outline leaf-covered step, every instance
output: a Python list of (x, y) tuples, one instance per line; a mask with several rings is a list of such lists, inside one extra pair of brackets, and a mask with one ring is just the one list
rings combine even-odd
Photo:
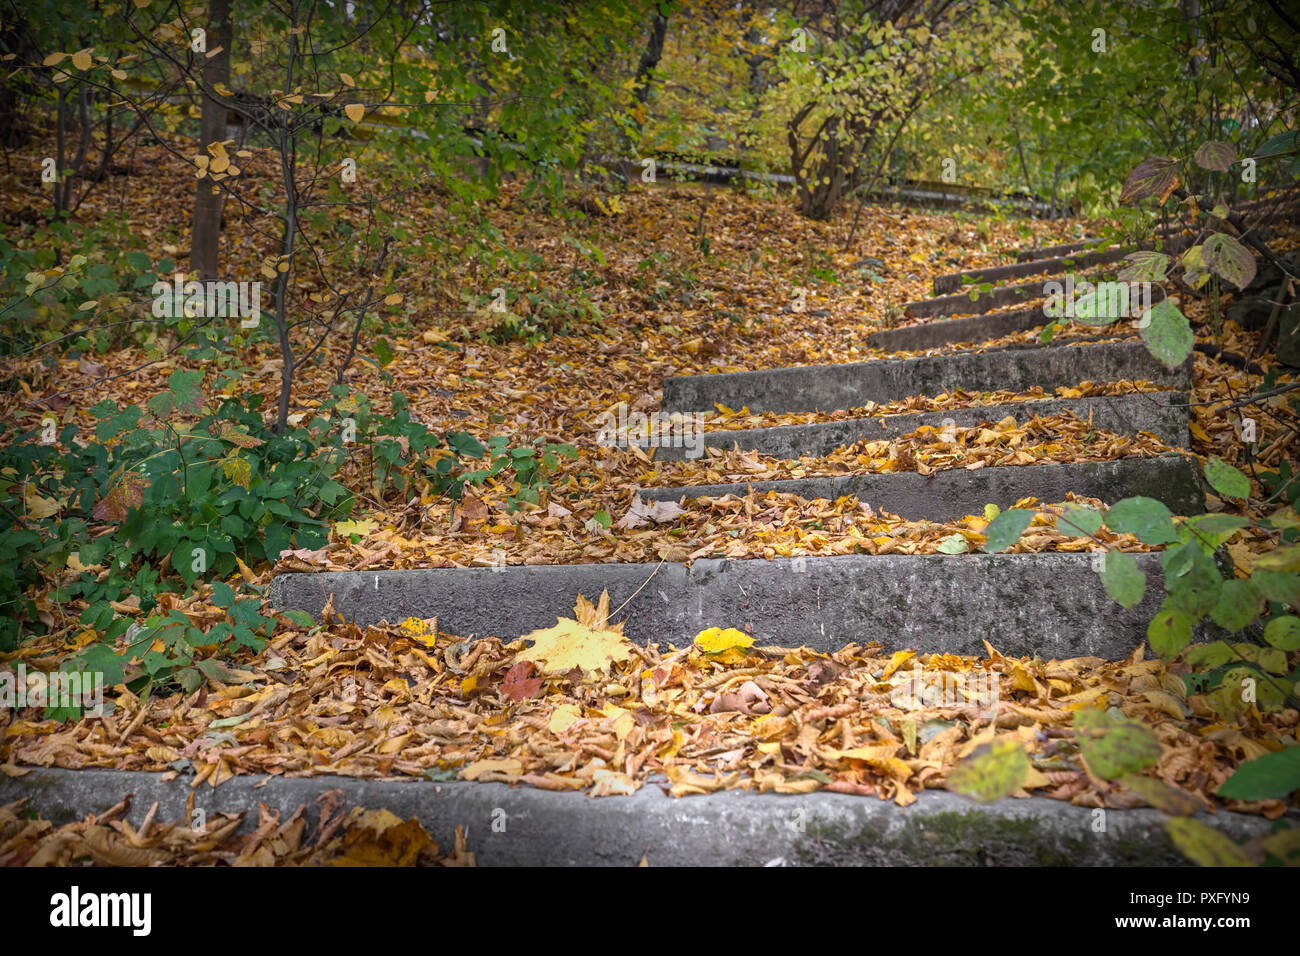
[(910, 302), (905, 305), (905, 313), (912, 318), (920, 318), (936, 316), (977, 314), (1012, 305), (1020, 305), (1044, 297), (1043, 280), (1011, 286), (1004, 286), (973, 294), (963, 293)]
[(1095, 396), (1075, 399), (1050, 398), (916, 413), (857, 418), (834, 421), (760, 428), (705, 431), (694, 448), (664, 443), (656, 447), (656, 460), (682, 460), (706, 448), (738, 448), (780, 458), (796, 458), (806, 455), (823, 455), (856, 442), (906, 435), (923, 426), (941, 427), (950, 424), (962, 429), (984, 422), (997, 422), (1009, 416), (1022, 423), (1030, 419), (1068, 412), (1092, 423), (1096, 428), (1119, 434), (1153, 433), (1169, 446), (1188, 447), (1188, 400), (1185, 392), (1167, 391)]
[(1034, 306), (937, 321), (932, 320), (871, 333), (866, 341), (869, 346), (889, 351), (916, 351), (964, 342), (978, 343), (995, 340), (1004, 336), (1040, 328), (1052, 320), (1045, 315), (1042, 305)]
[(964, 285), (992, 282), (996, 283), (1027, 276), (1052, 275), (1073, 270), (1080, 270), (1123, 259), (1130, 249), (1123, 247), (1113, 247), (1105, 250), (1087, 251), (1072, 255), (1067, 254), (1050, 258), (1034, 260), (941, 275), (934, 278), (932, 285), (935, 295), (946, 295), (959, 292)]
[(1198, 514), (1204, 509), (1204, 490), (1196, 463), (1180, 455), (1160, 457), (1050, 464), (988, 467), (975, 469), (949, 468), (923, 475), (916, 472), (863, 474), (639, 489), (639, 494), (648, 501), (679, 501), (684, 498), (708, 498), (774, 491), (810, 499), (834, 500), (851, 494), (878, 511), (886, 511), (915, 520), (944, 521), (982, 512), (988, 503), (1007, 509), (1021, 499), (1032, 496), (1044, 501), (1064, 501), (1070, 493), (1109, 502), (1140, 495), (1161, 501), (1176, 514)]
[[(753, 560), (699, 559), (691, 563), (598, 564), (280, 574), (271, 583), (271, 601), (278, 610), (301, 610), (318, 617), (330, 599), (336, 612), (363, 625), (436, 616), (440, 630), (461, 635), (517, 637), (571, 616), (576, 594), (596, 598), (606, 589), (625, 634), (633, 641), (687, 646), (706, 627), (733, 626), (754, 637), (756, 645), (807, 646), (829, 653), (848, 644), (877, 641), (892, 649), (983, 655), (985, 639), (1004, 654), (1064, 658), (1090, 655), (1122, 660), (1142, 641), (1159, 604), (1158, 589), (1150, 586), (1137, 606), (1129, 611), (1108, 597), (1091, 553), (996, 554), (969, 553), (953, 555), (854, 555)], [(1132, 557), (1149, 580), (1160, 580), (1160, 555), (1140, 552)]]
[[(313, 778), (240, 774), (218, 787), (192, 787), (190, 775), (35, 767), (22, 777), (0, 776), (0, 804), (23, 800), (41, 818), (74, 821), (106, 814), (127, 792), (136, 795), (123, 816), (140, 828), (151, 806), (158, 821), (192, 820), (195, 807), (214, 817), (220, 812), (244, 814), (243, 834), (255, 828), (261, 806), (285, 820), (329, 791), (347, 806), (382, 808), (404, 820), (415, 820), (442, 846), (451, 847), (466, 821), (504, 820), (509, 826), (470, 828), (467, 847), (478, 867), (566, 866), (691, 866), (836, 865), (849, 866), (1111, 866), (1179, 866), (1187, 863), (1170, 834), (1208, 832), (1223, 843), (1242, 843), (1269, 833), (1272, 823), (1263, 816), (1224, 811), (1177, 818), (1150, 807), (1105, 810), (1105, 832), (1096, 831), (1097, 810), (1043, 795), (981, 804), (945, 790), (923, 789), (911, 804), (832, 792), (697, 791), (686, 802), (651, 784), (616, 799), (593, 800), (588, 793), (443, 778), (436, 788), (404, 780), (364, 779), (336, 774)], [(716, 785), (722, 778), (692, 774), (677, 779)]]
[(1156, 362), (1141, 341), (1118, 341), (1074, 346), (1042, 346), (952, 353), (908, 359), (800, 367), (696, 376), (672, 376), (664, 380), (662, 407), (665, 412), (712, 411), (717, 404), (759, 412), (832, 411), (859, 407), (870, 402), (889, 402), (917, 395), (935, 395), (958, 388), (970, 391), (1025, 390), (1035, 386), (1052, 389), (1085, 381), (1102, 382), (1144, 380), (1165, 388), (1186, 388), (1190, 372), (1190, 362), (1171, 370)]

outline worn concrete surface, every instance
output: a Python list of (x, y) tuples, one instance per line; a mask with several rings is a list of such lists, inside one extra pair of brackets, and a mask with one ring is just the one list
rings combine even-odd
[(892, 351), (910, 351), (941, 347), (948, 344), (969, 342), (974, 343), (989, 341), (1008, 335), (1042, 327), (1049, 321), (1040, 305), (1006, 311), (992, 312), (955, 319), (929, 320), (921, 323), (873, 332), (867, 336), (869, 347)]
[[(1072, 399), (1048, 399), (911, 414), (869, 417), (810, 424), (734, 430), (717, 430), (704, 433), (704, 447), (728, 449), (737, 444), (742, 451), (754, 451), (786, 460), (804, 455), (826, 455), (839, 447), (858, 442), (906, 435), (923, 426), (942, 428), (948, 422), (959, 427), (970, 427), (986, 422), (998, 422), (1009, 415), (1022, 423), (1036, 416), (1047, 416), (1068, 412), (1090, 421), (1098, 428), (1123, 435), (1146, 431), (1175, 447), (1187, 447), (1189, 442), (1187, 397), (1185, 393), (1159, 392)], [(656, 460), (681, 460), (687, 458), (688, 448), (667, 446), (656, 447)]]
[(1191, 362), (1170, 371), (1154, 359), (1138, 339), (1072, 346), (1051, 346), (950, 353), (909, 359), (825, 365), (665, 378), (661, 408), (667, 412), (713, 411), (716, 403), (757, 412), (830, 411), (859, 407), (869, 402), (888, 402), (916, 395), (934, 395), (957, 388), (973, 391), (1011, 390), (1022, 391), (1039, 384), (1048, 392), (1062, 385), (1076, 385), (1085, 379), (1097, 382), (1144, 379), (1166, 388), (1186, 388)]
[(982, 313), (1009, 305), (1021, 305), (1044, 296), (1043, 286), (1045, 279), (1012, 286), (997, 287), (972, 297), (969, 293), (961, 293), (910, 302), (906, 304), (905, 311), (908, 316), (914, 318)]
[[(1167, 866), (1187, 865), (1166, 837), (1162, 815), (1151, 809), (1095, 811), (1040, 797), (978, 805), (946, 791), (925, 791), (907, 810), (877, 798), (825, 793), (785, 795), (729, 791), (674, 799), (652, 783), (630, 796), (598, 798), (492, 783), (363, 780), (333, 776), (302, 778), (238, 776), (215, 788), (194, 789), (194, 806), (207, 812), (246, 812), (243, 830), (255, 827), (260, 802), (285, 818), (303, 804), (312, 830), (318, 819), (316, 797), (337, 787), (349, 806), (388, 810), (405, 820), (416, 816), (440, 847), (453, 845), (455, 828), (461, 825), (479, 866), (635, 866), (644, 858), (651, 866), (880, 865), (988, 866), (992, 865)], [(156, 800), (160, 821), (187, 820), (186, 801), (191, 792), (188, 775), (164, 783), (159, 774), (122, 771), (37, 769), (20, 778), (0, 777), (0, 804), (23, 798), (48, 819), (61, 824), (109, 809), (127, 793), (134, 793), (129, 818), (138, 826)], [(1239, 842), (1268, 831), (1269, 820), (1232, 813), (1201, 815), (1201, 820)]]
[(1173, 455), (1155, 458), (1133, 458), (1095, 462), (989, 467), (970, 471), (960, 468), (944, 469), (925, 476), (915, 472), (866, 474), (639, 489), (643, 500), (677, 501), (687, 497), (714, 497), (773, 491), (829, 500), (852, 494), (879, 511), (888, 511), (912, 520), (946, 521), (982, 512), (987, 503), (1006, 508), (1030, 494), (1046, 504), (1064, 501), (1069, 492), (1097, 498), (1109, 504), (1126, 497), (1142, 495), (1162, 500), (1175, 514), (1198, 514), (1204, 512), (1204, 495), (1197, 466), (1192, 460)]
[(959, 292), (964, 285), (997, 282), (1034, 275), (1053, 275), (1121, 260), (1132, 248), (1112, 247), (1107, 250), (1057, 256), (1048, 258), (1018, 262), (1014, 264), (982, 268), (936, 276), (931, 284), (935, 295), (945, 295)]
[(362, 624), (437, 616), (442, 631), (468, 637), (501, 636), (512, 639), (570, 616), (578, 593), (594, 600), (606, 589), (630, 640), (685, 646), (707, 626), (736, 627), (754, 636), (757, 645), (808, 646), (829, 653), (851, 643), (877, 641), (891, 649), (983, 655), (985, 638), (1002, 653), (1060, 658), (1090, 655), (1121, 659), (1146, 638), (1146, 626), (1160, 605), (1157, 584), (1162, 578), (1158, 553), (1134, 555), (1152, 585), (1138, 608), (1128, 612), (1106, 595), (1090, 554), (967, 554), (959, 555), (860, 555), (742, 560), (698, 559), (692, 564), (599, 564), (281, 574), (271, 584), (271, 602), (279, 610), (304, 610), (318, 617), (331, 593), (338, 612)]

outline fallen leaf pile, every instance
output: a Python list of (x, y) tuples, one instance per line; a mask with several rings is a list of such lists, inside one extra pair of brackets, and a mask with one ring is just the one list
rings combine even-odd
[[(1102, 779), (1107, 768), (1089, 757), (1084, 714), (1122, 716), (1149, 727), (1158, 742), (1149, 778), (1182, 793), (1189, 806), (1281, 815), (1284, 801), (1226, 802), (1213, 793), (1242, 760), (1279, 749), (1293, 739), (1300, 714), (1290, 708), (1263, 714), (1229, 694), (1209, 697), (1186, 690), (1183, 665), (1145, 659), (1142, 647), (1123, 662), (1086, 658), (1055, 661), (1006, 658), (989, 646), (983, 659), (850, 645), (834, 654), (759, 646), (735, 628), (710, 628), (684, 649), (636, 646), (608, 621), (608, 597), (593, 605), (579, 597), (574, 618), (508, 642), (492, 637), (466, 644), (428, 620), (361, 629), (331, 616), (329, 627), (283, 634), (216, 689), (146, 701), (123, 692), (111, 715), (66, 727), (29, 713), (7, 718), (0, 770), (20, 777), (27, 766), (100, 767), (191, 773), (192, 786), (217, 786), (240, 773), (296, 776), (326, 772), (364, 778), (416, 777), (494, 781), (607, 797), (653, 784), (678, 797), (736, 787), (784, 793), (826, 790), (912, 803), (921, 789), (945, 787), (949, 773), (976, 747), (995, 740), (1020, 747), (1030, 763), (1018, 795), (1037, 794), (1092, 807), (1133, 807), (1148, 799), (1138, 790)], [(1286, 660), (1260, 662), (1275, 674)]]
[(256, 828), (250, 832), (239, 832), (246, 814), (216, 812), (200, 826), (181, 822), (164, 823), (154, 819), (159, 806), (155, 802), (138, 828), (129, 823), (130, 796), (100, 815), (57, 826), (24, 807), (25, 800), (0, 807), (0, 866), (48, 866), (91, 865), (116, 867), (171, 866), (474, 866), (474, 854), (467, 851), (463, 828), (457, 827), (453, 851), (444, 854), (415, 818), (403, 821), (387, 810), (346, 809), (339, 790), (331, 790), (317, 798), (318, 820), (310, 827), (302, 805), (284, 820), (262, 803)]
[[(916, 472), (925, 476), (940, 470), (1111, 460), (1132, 457), (1153, 457), (1172, 450), (1152, 434), (1119, 435), (1093, 427), (1091, 423), (1067, 412), (1049, 416), (1037, 416), (1022, 424), (1011, 415), (985, 426), (944, 428), (926, 425), (898, 438), (859, 442), (823, 456), (781, 460), (740, 450), (710, 449), (705, 460), (661, 463), (656, 470), (635, 475), (636, 483), (644, 487), (793, 479), (807, 477), (858, 474)], [(646, 455), (637, 448), (632, 453), (647, 461)]]
[[(977, 227), (944, 214), (874, 206), (849, 249), (842, 246), (848, 223), (802, 220), (788, 202), (721, 190), (710, 197), (707, 252), (695, 230), (703, 187), (666, 184), (627, 191), (618, 214), (577, 220), (552, 216), (511, 184), (478, 210), (501, 239), (490, 266), (455, 243), (412, 251), (394, 288), (390, 364), (352, 361), (342, 379), (384, 412), (394, 391), (409, 396), (412, 416), (437, 430), (509, 436), (513, 444), (572, 442), (579, 456), (563, 460), (537, 506), (509, 507), (513, 486), (495, 478), (455, 503), (425, 488), (412, 500), (373, 496), (367, 443), (353, 443), (342, 478), (369, 506), (333, 529), (328, 547), (286, 551), (277, 566), (243, 570), (247, 583), (265, 584), (273, 571), (476, 566), (938, 552), (959, 536), (973, 549), (983, 546), (987, 515), (934, 523), (886, 513), (851, 496), (829, 501), (758, 493), (655, 504), (637, 498), (637, 487), (879, 471), (919, 471), (1160, 454), (1164, 446), (1145, 436), (1118, 438), (1067, 418), (928, 432), (785, 463), (732, 450), (683, 464), (599, 446), (601, 416), (620, 403), (643, 413), (659, 408), (663, 377), (948, 353), (964, 345), (892, 354), (865, 345), (870, 332), (897, 325), (903, 303), (927, 297), (935, 274), (1008, 262), (1016, 249), (1074, 239), (1102, 224), (986, 220)], [(1130, 806), (1138, 792), (1091, 773), (1071, 722), (1080, 709), (1117, 710), (1154, 728), (1162, 753), (1149, 776), (1201, 806), (1221, 804), (1211, 793), (1240, 762), (1294, 741), (1297, 712), (1240, 711), (1182, 689), (1180, 663), (1019, 660), (922, 655), (928, 673), (996, 673), (1002, 698), (994, 719), (969, 706), (897, 707), (888, 681), (915, 660), (855, 646), (831, 655), (752, 648), (721, 620), (687, 650), (633, 647), (591, 606), (524, 642), (509, 634), (468, 644), (427, 622), (361, 630), (337, 620), (310, 632), (283, 622), (262, 654), (240, 653), (230, 679), (193, 694), (141, 699), (121, 691), (109, 716), (60, 725), (32, 711), (0, 713), (0, 771), (19, 776), (29, 765), (164, 770), (213, 786), (242, 773), (499, 780), (605, 796), (657, 784), (680, 796), (734, 786), (785, 792), (824, 788), (910, 802), (920, 789), (943, 786), (959, 761), (981, 746), (998, 758), (1015, 740), (1031, 763), (1022, 790), (1090, 806)], [(1273, 360), (1258, 348), (1259, 334), (1212, 321), (1208, 302), (1184, 304), (1201, 343), (1229, 354), (1194, 359), (1192, 452), (1236, 463), (1254, 478), (1297, 459), (1297, 417), (1281, 397), (1250, 408), (1258, 443), (1247, 452), (1238, 398), (1261, 390)], [(142, 341), (92, 356), (8, 355), (3, 376), (17, 385), (0, 398), (6, 429), (35, 428), (48, 413), (90, 435), (97, 401), (144, 405), (178, 368), (212, 369), (173, 353), (174, 335), (161, 327)], [(158, 208), (193, 193), (193, 169), (165, 146), (133, 146), (125, 174), (89, 193), (79, 220), (114, 219), (152, 259), (182, 255), (172, 228), (158, 229)], [(202, 854), (348, 855), (338, 836), (292, 842), (293, 821), (261, 821), (262, 843), (213, 846), (111, 820), (49, 831), (38, 852), (95, 854), (90, 844), (169, 852)], [(536, 344), (499, 338), (489, 309), (466, 310), (465, 298), (505, 286), (520, 293), (521, 318), (540, 320), (524, 292), (543, 305), (566, 301), (579, 269), (592, 277), (583, 292), (601, 315)], [(32, 600), (52, 631), (0, 659), (47, 669), (97, 635), (76, 624), (83, 605), (54, 601), (52, 588), (87, 571), (74, 553)], [(719, 408), (706, 427), (724, 429), (953, 408), (1043, 396), (1042, 392), (925, 395), (855, 410), (775, 416)], [(271, 344), (241, 348), (237, 376), (204, 382), (208, 398), (255, 393), (273, 407), (283, 363)], [(230, 279), (255, 279), (279, 232), (276, 221), (231, 216), (224, 234)], [(338, 377), (347, 342), (329, 340), (297, 371), (291, 421), (319, 407)], [(1055, 508), (1043, 508), (1013, 551), (1093, 551), (1098, 543), (1057, 528)], [(333, 262), (328, 280), (305, 266), (294, 288), (327, 310), (337, 289), (369, 281), (363, 262)], [(402, 208), (408, 234), (445, 236), (449, 199), (433, 185)], [(0, 198), (17, 247), (31, 242), (48, 199), (10, 188)], [(1079, 383), (1056, 390), (1059, 398), (1153, 390), (1148, 382)], [(1238, 560), (1276, 547), (1276, 537), (1243, 529), (1227, 545)], [(242, 173), (275, 190), (275, 155), (251, 148)], [(38, 138), (13, 154), (14, 167), (35, 168), (52, 147)], [(202, 622), (211, 610), (203, 593), (163, 603)], [(1150, 550), (1133, 537), (1099, 531), (1102, 545), (1127, 551)], [(402, 823), (370, 821), (363, 854)], [(95, 516), (100, 523), (120, 519), (126, 487)], [(1105, 334), (1075, 325), (1060, 340), (1074, 346)], [(985, 349), (1037, 341), (1032, 330), (980, 345)], [(335, 214), (364, 234), (363, 212), (342, 206)], [(1235, 808), (1279, 814), (1278, 801)], [(582, 244), (608, 252), (599, 263), (581, 255)], [(793, 314), (796, 289), (806, 293), (806, 311)], [(404, 831), (394, 853), (420, 843)], [(1296, 245), (1284, 229), (1274, 248)], [(139, 617), (138, 601), (115, 609)]]
[(1084, 381), (1075, 386), (1058, 386), (1051, 395), (1040, 386), (1021, 392), (1006, 390), (979, 392), (956, 389), (933, 396), (919, 395), (888, 403), (871, 403), (851, 409), (822, 412), (751, 413), (747, 407), (738, 410), (719, 405), (716, 412), (704, 412), (700, 417), (707, 431), (760, 428), (815, 423), (989, 406), (1053, 398), (1072, 399), (1162, 391), (1163, 387), (1144, 380), (1099, 383)]

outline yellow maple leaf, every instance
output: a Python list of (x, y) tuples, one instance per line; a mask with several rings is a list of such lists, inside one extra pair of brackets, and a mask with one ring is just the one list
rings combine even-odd
[(353, 535), (367, 536), (379, 527), (378, 522), (368, 519), (352, 520), (334, 523), (333, 528), (337, 535), (341, 537)]
[(695, 645), (703, 652), (712, 654), (726, 651), (733, 648), (747, 648), (753, 646), (754, 638), (734, 628), (722, 629), (715, 627), (702, 630), (695, 638)]
[(613, 662), (627, 660), (632, 656), (632, 647), (622, 633), (622, 624), (612, 626), (608, 624), (609, 593), (603, 591), (599, 604), (594, 606), (580, 594), (575, 605), (575, 619), (559, 618), (555, 627), (530, 632), (522, 638), (534, 642), (533, 646), (517, 653), (514, 662), (531, 661), (538, 665), (541, 672), (548, 675), (562, 674), (576, 667), (588, 672), (605, 672)]

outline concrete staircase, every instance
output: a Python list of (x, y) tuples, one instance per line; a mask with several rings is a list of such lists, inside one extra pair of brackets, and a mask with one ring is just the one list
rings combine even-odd
[[(459, 634), (516, 636), (566, 616), (577, 593), (593, 596), (607, 589), (630, 638), (684, 645), (706, 626), (737, 626), (754, 635), (757, 643), (833, 650), (852, 642), (878, 641), (890, 648), (981, 654), (985, 637), (1006, 655), (1125, 657), (1144, 638), (1158, 590), (1131, 612), (1106, 596), (1091, 553), (969, 554), (861, 554), (764, 560), (701, 559), (684, 564), (592, 564), (280, 575), (271, 586), (275, 606), (318, 614), (331, 596), (337, 611), (362, 623), (437, 615), (442, 629)], [(807, 424), (705, 432), (705, 448), (738, 450), (785, 459), (823, 456), (844, 444), (906, 435), (921, 427), (968, 426), (1068, 412), (1117, 434), (1150, 433), (1174, 448), (1187, 447), (1189, 364), (1171, 370), (1157, 363), (1127, 325), (1107, 341), (944, 351), (923, 357), (668, 378), (663, 387), (663, 412), (712, 412), (717, 404), (759, 412), (837, 412), (919, 396), (1041, 388), (1142, 380), (1161, 390), (1074, 399), (1050, 398), (916, 414), (858, 417)], [(1055, 504), (1072, 493), (1111, 502), (1138, 494), (1161, 499), (1177, 514), (1197, 513), (1205, 502), (1198, 468), (1192, 460), (1173, 452), (1161, 457), (916, 472), (847, 474), (768, 481), (708, 481), (708, 458), (687, 469), (681, 486), (640, 489), (646, 501), (675, 501), (774, 491), (816, 500), (853, 495), (873, 508), (916, 521), (950, 521), (1031, 496)], [(988, 341), (1002, 335), (1009, 317), (1031, 329), (1047, 322), (1040, 305), (1019, 306), (1042, 297), (1042, 283), (1015, 283), (1025, 274), (1061, 274), (1078, 250), (1052, 248), (1023, 269), (1005, 266), (938, 277), (936, 291), (968, 279), (1008, 282), (982, 294), (974, 307), (968, 295), (944, 296), (907, 305), (924, 323), (871, 336), (905, 348), (924, 348), (962, 322), (962, 340)], [(968, 312), (1016, 302), (1016, 310), (957, 319), (942, 318), (960, 305)], [(1116, 261), (1124, 250), (1096, 250), (1076, 260), (1093, 266)], [(1139, 555), (1143, 570), (1159, 581), (1158, 555)], [(683, 458), (684, 448), (658, 447), (660, 458)]]

